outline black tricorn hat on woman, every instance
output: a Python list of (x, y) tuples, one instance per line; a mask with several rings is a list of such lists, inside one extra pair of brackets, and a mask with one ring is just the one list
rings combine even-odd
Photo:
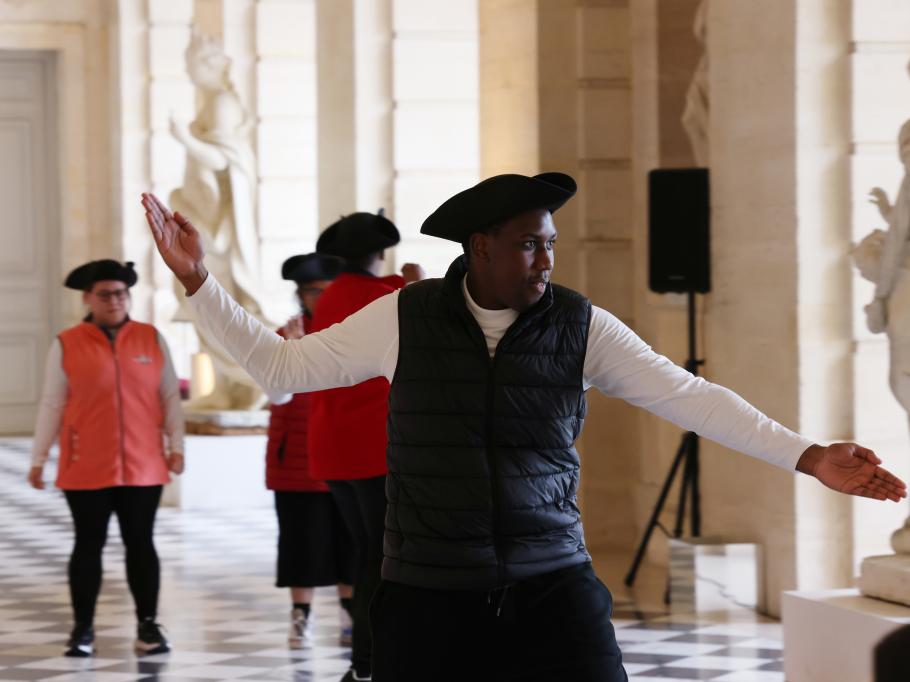
[(339, 257), (315, 253), (294, 255), (283, 262), (281, 270), (282, 278), (299, 283), (305, 283), (326, 280), (332, 280), (339, 275), (345, 264)]
[(394, 224), (383, 215), (382, 209), (376, 214), (359, 212), (344, 216), (323, 231), (316, 243), (316, 253), (330, 255), (348, 259), (357, 259), (382, 251), (399, 243), (400, 235)]
[(518, 174), (504, 174), (489, 178), (447, 200), (426, 219), (421, 228), (421, 233), (464, 244), (471, 234), (484, 231), (525, 212), (537, 209), (546, 209), (552, 214), (575, 195), (578, 186), (573, 178), (563, 173), (551, 172), (530, 177)]
[(101, 259), (86, 263), (72, 270), (64, 281), (64, 286), (71, 289), (82, 291), (88, 291), (95, 282), (107, 280), (121, 281), (129, 288), (136, 284), (138, 276), (134, 269), (134, 262), (128, 261), (122, 264), (117, 261), (109, 259)]

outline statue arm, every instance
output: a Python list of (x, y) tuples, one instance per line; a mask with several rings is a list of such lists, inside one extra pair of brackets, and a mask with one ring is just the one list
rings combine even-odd
[(228, 158), (218, 146), (207, 143), (194, 136), (189, 127), (171, 119), (171, 131), (175, 138), (185, 147), (187, 152), (196, 162), (213, 171), (220, 171), (225, 169), (229, 163)]

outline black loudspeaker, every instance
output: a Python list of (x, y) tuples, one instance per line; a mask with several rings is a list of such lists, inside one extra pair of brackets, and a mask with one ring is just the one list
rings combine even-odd
[(656, 293), (706, 293), (710, 291), (710, 251), (709, 236), (710, 214), (708, 169), (704, 168), (655, 169), (649, 173), (649, 288)]

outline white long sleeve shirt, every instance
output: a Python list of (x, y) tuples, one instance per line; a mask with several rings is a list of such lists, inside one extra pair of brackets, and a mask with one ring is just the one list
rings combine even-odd
[[(655, 352), (613, 314), (593, 305), (583, 375), (585, 388), (595, 387), (606, 395), (622, 399), (725, 446), (793, 472), (801, 455), (813, 442), (773, 421), (732, 391), (695, 376)], [(199, 323), (222, 340), (224, 347), (266, 392), (274, 403), (288, 399), (280, 395), (353, 385), (380, 375), (392, 382), (397, 362), (399, 345), (397, 292), (385, 295), (332, 327), (296, 340), (284, 340), (243, 310), (210, 274), (200, 288), (188, 300), (195, 309)], [(463, 284), (467, 304), (484, 334), (490, 354), (519, 313), (512, 310), (488, 310), (478, 307)]]
[[(57, 439), (68, 394), (68, 380), (62, 365), (62, 346), (59, 338), (55, 338), (50, 347), (46, 361), (45, 378), (32, 447), (32, 466), (42, 466), (47, 460), (49, 450)], [(159, 392), (164, 418), (164, 429), (169, 452), (183, 452), (185, 428), (180, 396), (179, 385), (166, 341), (159, 332), (156, 337), (163, 356), (163, 362)]]

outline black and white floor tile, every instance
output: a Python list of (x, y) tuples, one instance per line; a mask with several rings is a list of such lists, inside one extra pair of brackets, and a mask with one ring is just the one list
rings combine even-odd
[[(314, 609), (314, 647), (291, 651), (286, 644), (288, 609), (287, 592), (273, 587), (276, 524), (271, 509), (200, 511), (159, 510), (156, 541), (162, 564), (162, 591), (159, 617), (175, 649), (169, 654), (137, 658), (131, 649), (136, 627), (123, 571), (123, 551), (113, 519), (105, 555), (105, 574), (96, 622), (97, 655), (91, 659), (68, 659), (60, 655), (72, 621), (66, 582), (66, 564), (72, 540), (69, 512), (59, 491), (34, 491), (24, 482), (28, 463), (28, 439), (0, 439), (0, 681), (30, 680), (124, 682), (135, 680), (178, 682), (216, 680), (325, 682), (339, 680), (349, 665), (349, 650), (338, 646), (339, 606), (333, 588), (318, 589)], [(714, 682), (783, 682), (780, 624), (747, 613), (683, 616), (643, 608), (631, 594), (614, 585), (616, 631), (632, 682), (707, 680)]]

